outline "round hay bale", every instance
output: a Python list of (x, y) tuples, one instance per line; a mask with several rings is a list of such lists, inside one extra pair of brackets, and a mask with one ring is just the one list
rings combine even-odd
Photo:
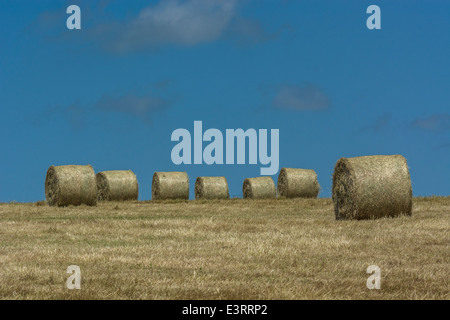
[(286, 168), (282, 168), (278, 177), (277, 189), (278, 195), (283, 197), (290, 198), (294, 198), (298, 197), (305, 198), (317, 198), (320, 188), (317, 178), (317, 174), (314, 170), (306, 169)]
[(276, 198), (276, 190), (274, 182), (271, 176), (265, 176), (264, 177), (250, 178), (245, 178), (243, 185), (243, 194), (244, 198), (257, 199), (265, 199)]
[(229, 199), (229, 190), (227, 181), (225, 177), (197, 177), (195, 185), (195, 199)]
[(403, 214), (412, 215), (412, 190), (410, 176), (406, 160), (403, 156), (399, 155), (386, 156), (380, 155), (378, 156), (367, 156), (351, 158), (342, 158), (337, 161), (333, 176), (332, 196), (334, 204), (336, 219), (367, 219), (385, 217), (393, 217)]
[(178, 199), (189, 199), (189, 180), (188, 176), (186, 172), (155, 172), (153, 176), (152, 185), (152, 200)]
[(50, 166), (47, 172), (45, 183), (45, 189), (46, 199), (49, 205), (54, 206), (81, 205), (81, 204), (92, 205), (90, 206), (96, 205), (97, 199), (97, 187), (95, 173), (91, 165), (65, 165), (63, 166)]
[(105, 171), (97, 173), (96, 177), (98, 194), (98, 201), (115, 201), (138, 200), (138, 182), (135, 174), (130, 170), (116, 170), (114, 171)]

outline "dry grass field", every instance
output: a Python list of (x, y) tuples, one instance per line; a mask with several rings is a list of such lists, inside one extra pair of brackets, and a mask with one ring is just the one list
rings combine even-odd
[[(413, 216), (365, 221), (335, 221), (331, 199), (258, 200), (176, 201), (153, 202), (101, 203), (96, 207), (49, 207), (42, 202), (25, 204), (13, 203), (0, 205), (0, 299), (450, 299), (450, 197), (414, 198)], [(68, 265), (78, 265), (82, 271), (81, 290), (69, 290), (66, 286)], [(381, 290), (366, 289), (367, 267), (374, 264), (381, 268)]]

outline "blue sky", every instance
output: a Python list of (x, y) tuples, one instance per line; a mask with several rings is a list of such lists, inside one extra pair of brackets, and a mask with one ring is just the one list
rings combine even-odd
[[(234, 129), (280, 129), (280, 167), (315, 168), (322, 188), (320, 196), (329, 197), (334, 166), (338, 158), (377, 154), (402, 154), (407, 158), (415, 196), (450, 195), (450, 1), (219, 1), (24, 1), (0, 0), (0, 202), (43, 200), (46, 169), (51, 165), (90, 164), (98, 171), (131, 168), (138, 176), (141, 200), (151, 199), (151, 181), (154, 171), (188, 171), (191, 184), (191, 199), (196, 176), (227, 176), (231, 195), (241, 197), (243, 179), (260, 175), (260, 165), (173, 165), (170, 153), (175, 144), (169, 139), (176, 128), (185, 128), (193, 133), (194, 120), (203, 120), (203, 128)], [(67, 8), (71, 3), (81, 7), (82, 30), (66, 29)], [(366, 27), (367, 7), (373, 3), (381, 7), (381, 30), (370, 30)]]

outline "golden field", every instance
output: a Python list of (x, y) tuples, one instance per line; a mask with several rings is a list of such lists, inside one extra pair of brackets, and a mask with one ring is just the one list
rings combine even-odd
[[(450, 197), (414, 198), (413, 216), (355, 221), (335, 221), (332, 199), (223, 200), (209, 201), (197, 200), (185, 201), (103, 202), (94, 207), (85, 206), (60, 208), (47, 206), (44, 202), (0, 204), (0, 299), (450, 299)], [(66, 270), (70, 264), (81, 267), (81, 290), (69, 290), (66, 286), (67, 275)], [(369, 290), (366, 286), (367, 275), (366, 270), (369, 265), (378, 265), (381, 270), (381, 290)]]

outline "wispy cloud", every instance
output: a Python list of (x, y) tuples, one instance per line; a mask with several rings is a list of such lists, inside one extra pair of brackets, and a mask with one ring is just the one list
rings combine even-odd
[(291, 30), (292, 27), (288, 25), (284, 25), (275, 31), (271, 32), (266, 29), (259, 20), (249, 19), (238, 17), (237, 16), (230, 24), (226, 31), (225, 36), (230, 39), (234, 40), (237, 44), (242, 45), (250, 45), (259, 43), (263, 43), (269, 41), (277, 39), (283, 31), (287, 30)]
[(179, 99), (179, 95), (173, 92), (170, 87), (170, 80), (163, 80), (146, 86), (145, 91), (139, 91), (133, 90), (124, 94), (110, 93), (106, 93), (94, 102), (82, 105), (79, 101), (66, 105), (55, 105), (44, 108), (38, 113), (31, 113), (25, 116), (26, 121), (35, 126), (47, 125), (49, 121), (58, 120), (66, 121), (75, 132), (86, 127), (102, 113), (119, 113), (126, 114), (139, 120), (148, 125), (151, 124), (154, 114), (170, 107)]
[(324, 92), (322, 89), (315, 85), (310, 83), (306, 83), (303, 85), (285, 84), (276, 87), (275, 95), (272, 101), (272, 105), (277, 108), (293, 110), (324, 110), (330, 108), (330, 99)]
[(392, 113), (388, 112), (382, 115), (376, 119), (373, 123), (363, 126), (362, 128), (358, 130), (358, 133), (366, 132), (368, 131), (377, 132), (381, 132), (386, 130), (389, 129), (391, 121), (392, 121)]
[(151, 115), (155, 112), (168, 108), (172, 102), (167, 99), (150, 95), (138, 95), (135, 93), (129, 93), (121, 96), (108, 94), (103, 95), (95, 104), (96, 109), (107, 112), (118, 112), (128, 114), (139, 118), (147, 123), (151, 123)]
[(448, 143), (444, 143), (439, 145), (434, 148), (434, 150), (440, 150), (438, 151), (445, 150), (450, 150), (450, 142), (446, 142)]
[(427, 131), (432, 132), (442, 132), (450, 130), (450, 114), (436, 114), (426, 118), (418, 118), (411, 122), (410, 127)]
[(61, 109), (63, 113), (63, 116), (68, 120), (70, 124), (75, 130), (79, 130), (85, 128), (87, 124), (87, 114), (86, 110), (82, 108), (79, 104), (73, 104), (65, 108)]
[(61, 119), (68, 122), (70, 126), (74, 131), (78, 131), (85, 128), (88, 124), (88, 111), (81, 106), (79, 102), (75, 102), (67, 106), (53, 106), (45, 108), (41, 112), (33, 114), (29, 114), (25, 116), (25, 120), (29, 122), (32, 125), (38, 127), (42, 125), (46, 125), (48, 121), (52, 121), (56, 119), (60, 120)]
[(276, 39), (286, 26), (280, 28), (273, 32), (267, 31), (259, 20), (245, 18), (239, 14), (240, 8), (244, 5), (236, 0), (164, 0), (145, 7), (134, 15), (128, 14), (128, 18), (124, 20), (118, 19), (110, 15), (105, 19), (105, 9), (109, 5), (91, 5), (95, 8), (90, 9), (90, 3), (83, 4), (83, 18), (87, 14), (95, 15), (96, 19), (83, 19), (83, 25), (92, 21), (99, 21), (83, 29), (83, 37), (76, 38), (73, 33), (65, 32), (61, 34), (61, 19), (65, 17), (58, 12), (43, 12), (38, 20), (40, 27), (46, 35), (52, 34), (54, 30), (59, 30), (53, 38), (57, 40), (86, 41), (90, 44), (94, 43), (107, 51), (117, 53), (124, 53), (147, 50), (154, 50), (166, 45), (170, 45), (187, 47), (215, 41), (221, 39), (229, 39), (239, 44), (248, 44), (259, 43)]
[(126, 51), (164, 44), (173, 44), (187, 46), (195, 45), (204, 42), (209, 42), (214, 40), (221, 36), (235, 14), (236, 4), (235, 0), (200, 0), (184, 1), (171, 0), (167, 1), (162, 1), (155, 5), (144, 8), (137, 17), (124, 25), (119, 25), (118, 35), (115, 41), (111, 43), (114, 49), (121, 51)]

